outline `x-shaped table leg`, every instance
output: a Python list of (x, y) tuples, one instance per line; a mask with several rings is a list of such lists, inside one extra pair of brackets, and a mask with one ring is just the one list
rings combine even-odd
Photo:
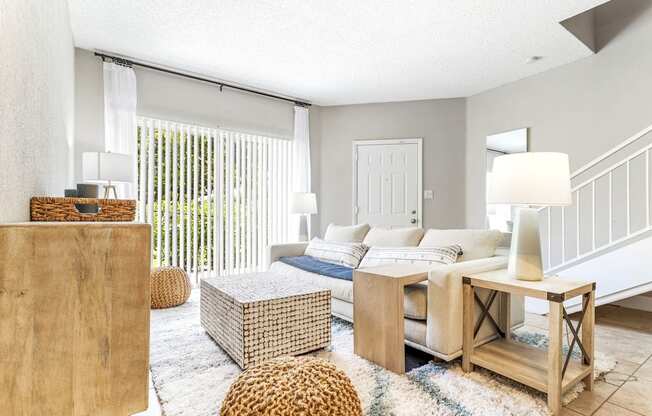
[(475, 326), (474, 331), (474, 339), (479, 331), (485, 319), (488, 318), (490, 322), (496, 331), (501, 337), (505, 338), (505, 333), (499, 326), (489, 312), (490, 309), (498, 293), (499, 292), (495, 290), (491, 290), (488, 297), (486, 306), (474, 291), (474, 296), (476, 303), (481, 307), (481, 313)]
[(582, 310), (577, 327), (574, 326), (567, 313), (566, 309), (562, 307), (563, 313), (563, 317), (567, 324), (572, 334), (573, 339), (572, 339), (564, 364), (562, 371), (562, 379), (563, 379), (573, 351), (574, 346), (577, 343), (581, 350), (583, 354), (584, 363), (588, 365), (590, 364), (590, 357), (587, 353), (579, 337), (579, 331), (581, 327), (587, 308), (588, 297), (583, 300), (583, 306)]

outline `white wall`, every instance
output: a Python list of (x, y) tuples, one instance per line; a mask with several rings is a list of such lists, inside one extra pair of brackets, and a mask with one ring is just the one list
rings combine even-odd
[(29, 198), (38, 195), (63, 195), (64, 188), (72, 183), (72, 167), (74, 139), (74, 58), (73, 43), (66, 0), (0, 0), (0, 120), (0, 196), (0, 222), (24, 221), (29, 219)]
[(628, 2), (617, 2), (600, 11), (612, 21), (597, 28), (597, 44), (604, 47), (594, 56), (467, 98), (466, 191), (466, 222), (469, 227), (484, 227), (485, 215), (484, 197), (485, 193), (485, 139), (488, 134), (529, 126), (531, 151), (560, 151), (570, 154), (572, 170), (576, 169), (652, 123), (651, 105), (652, 93), (652, 53), (649, 47), (652, 36), (652, 1), (632, 0)]
[(434, 200), (423, 200), (423, 219), (425, 227), (450, 228), (464, 226), (464, 164), (465, 132), (465, 99), (446, 99), (390, 103), (321, 107), (318, 127), (321, 140), (320, 150), (319, 187), (321, 228), (323, 232), (330, 221), (340, 224), (351, 224), (352, 218), (352, 141), (358, 139), (377, 139), (423, 137), (423, 188), (434, 190)]

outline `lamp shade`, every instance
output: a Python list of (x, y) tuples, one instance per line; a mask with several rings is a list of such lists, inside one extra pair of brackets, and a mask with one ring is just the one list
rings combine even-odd
[(313, 193), (295, 192), (290, 195), (290, 213), (295, 214), (317, 214), (317, 207), (316, 194)]
[(82, 164), (83, 178), (84, 182), (101, 184), (110, 182), (123, 183), (128, 183), (133, 182), (133, 170), (132, 159), (130, 155), (117, 153), (105, 152), (84, 152), (82, 156)]
[(570, 177), (569, 160), (568, 155), (562, 153), (544, 152), (529, 152), (500, 156), (495, 158), (490, 182), (488, 186), (488, 204), (495, 204), (551, 206), (563, 206), (571, 204)]

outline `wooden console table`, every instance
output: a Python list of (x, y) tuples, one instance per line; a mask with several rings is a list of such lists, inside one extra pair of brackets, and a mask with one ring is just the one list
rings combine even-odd
[(353, 285), (354, 309), (354, 353), (391, 371), (400, 374), (405, 373), (404, 316), (404, 286), (417, 283), (428, 279), (428, 267), (401, 264), (397, 265), (379, 266), (366, 269), (359, 269), (354, 271)]
[(10, 415), (94, 415), (123, 416), (146, 410), (148, 405), (148, 396), (150, 273), (150, 226), (143, 224), (111, 223), (29, 223), (25, 224), (0, 224), (0, 369), (0, 413)]
[[(571, 282), (552, 277), (536, 282), (516, 280), (507, 276), (505, 269), (463, 277), (464, 309), (463, 328), (463, 368), (466, 373), (472, 371), (474, 364), (492, 371), (548, 394), (548, 406), (554, 414), (560, 414), (562, 394), (581, 381), (585, 382), (587, 390), (591, 391), (593, 387), (594, 355), (594, 322), (595, 282)], [(549, 346), (547, 352), (537, 348), (511, 340), (509, 326), (496, 322), (489, 311), (498, 291), (511, 295), (528, 296), (549, 301), (550, 306), (549, 319)], [(498, 339), (475, 348), (475, 334), (486, 318), (499, 334)], [(577, 296), (583, 296), (583, 307), (577, 327), (572, 323), (562, 303)], [(562, 354), (563, 321), (568, 324), (573, 339), (567, 356)], [(488, 298), (485, 302), (476, 295), (474, 288), (482, 288), (490, 290)], [(582, 361), (572, 359), (571, 353), (575, 345), (579, 346), (582, 353)], [(480, 307), (481, 313), (476, 322), (474, 315), (476, 305)], [(509, 313), (505, 320), (509, 323)], [(581, 327), (581, 339), (579, 333)]]

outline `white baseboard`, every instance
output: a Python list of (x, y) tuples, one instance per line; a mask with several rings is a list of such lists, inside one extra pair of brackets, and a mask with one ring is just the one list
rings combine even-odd
[(646, 295), (640, 295), (621, 300), (613, 303), (613, 304), (628, 308), (640, 310), (645, 311), (652, 312), (652, 296)]

